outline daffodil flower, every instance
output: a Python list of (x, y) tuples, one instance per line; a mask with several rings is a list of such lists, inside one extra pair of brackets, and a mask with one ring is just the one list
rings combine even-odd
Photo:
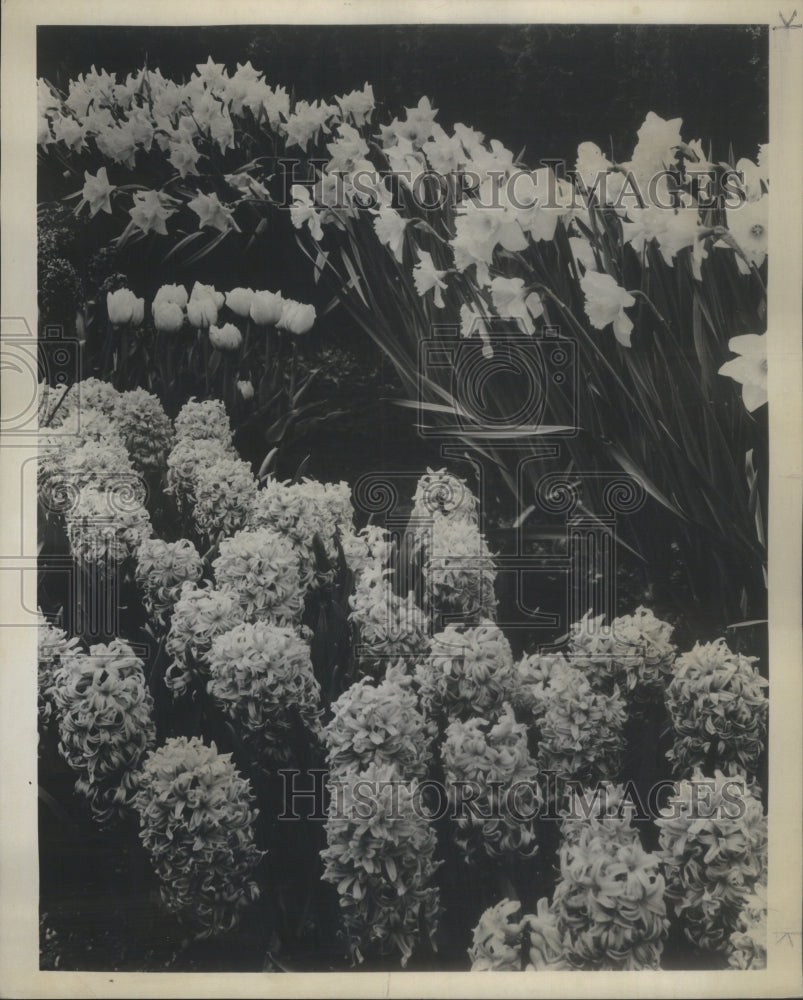
[(429, 291), (434, 289), (434, 300), (436, 307), (441, 308), (446, 306), (441, 292), (448, 287), (442, 279), (448, 271), (435, 269), (431, 253), (415, 248), (420, 262), (413, 267), (413, 277), (417, 293), (422, 297)]
[(206, 227), (215, 228), (223, 232), (237, 228), (230, 210), (222, 204), (215, 192), (210, 195), (199, 193), (195, 198), (188, 202), (188, 207), (199, 216), (198, 229)]
[(91, 217), (93, 217), (101, 210), (111, 214), (110, 194), (115, 190), (115, 186), (111, 185), (108, 180), (106, 167), (101, 167), (94, 177), (86, 170), (85, 175), (85, 182), (82, 192), (82, 202), (89, 204)]
[(745, 407), (751, 413), (768, 401), (767, 380), (767, 365), (766, 334), (762, 335), (747, 334), (729, 340), (728, 349), (739, 356), (722, 365), (718, 373), (733, 379), (742, 384), (742, 396)]

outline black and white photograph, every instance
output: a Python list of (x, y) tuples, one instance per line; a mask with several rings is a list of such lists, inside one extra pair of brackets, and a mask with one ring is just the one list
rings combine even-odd
[[(5, 186), (2, 314), (4, 495), (15, 494), (0, 560), (3, 636), (22, 645), (12, 665), (25, 692), (8, 711), (28, 741), (3, 749), (25, 773), (32, 880), (23, 905), (35, 921), (37, 974), (93, 974), (123, 990), (127, 974), (173, 973), (177, 995), (200, 974), (257, 973), (281, 996), (297, 974), (324, 973), (335, 996), (340, 973), (359, 981), (350, 994), (424, 996), (440, 974), (472, 973), (471, 995), (494, 995), (494, 973), (521, 972), (509, 995), (596, 995), (592, 973), (650, 973), (640, 995), (672, 995), (675, 973), (694, 995), (790, 995), (800, 988), (800, 236), (800, 93), (779, 105), (777, 80), (800, 81), (801, 15), (754, 3), (751, 18), (679, 24), (658, 3), (601, 23), (533, 3), (450, 24), (359, 5), (304, 20), (271, 4), (196, 18), (179, 4), (97, 7), (94, 18), (45, 5), (29, 24), (25, 114), (4, 121), (4, 166), (18, 154), (27, 165), (25, 236), (14, 247), (13, 196)], [(104, 995), (103, 988), (52, 975), (49, 996)], [(771, 227), (797, 224), (785, 253)], [(26, 299), (12, 279), (17, 266), (32, 290)]]

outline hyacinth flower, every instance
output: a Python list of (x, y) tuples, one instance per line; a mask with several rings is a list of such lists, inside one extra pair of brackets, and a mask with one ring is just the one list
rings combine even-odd
[(140, 838), (161, 881), (161, 897), (166, 907), (196, 931), (198, 938), (226, 932), (237, 926), (242, 910), (258, 898), (259, 890), (253, 874), (263, 855), (254, 844), (254, 828), (257, 811), (252, 805), (254, 797), (249, 782), (240, 775), (228, 754), (219, 754), (214, 743), (206, 747), (198, 738), (174, 737), (145, 758), (135, 802), (140, 824)]
[(479, 502), (465, 481), (444, 469), (436, 470), (428, 468), (427, 473), (418, 480), (413, 498), (413, 507), (411, 513), (411, 526), (420, 521), (424, 523), (438, 517), (442, 517), (448, 520), (477, 524), (479, 517)]
[(625, 794), (625, 786), (610, 782), (601, 782), (592, 789), (578, 788), (575, 792), (577, 797), (565, 813), (561, 823), (560, 830), (563, 843), (567, 845), (577, 845), (584, 837), (597, 838), (618, 846), (625, 846), (640, 843), (639, 834), (633, 823), (635, 805)]
[(590, 787), (602, 780), (613, 780), (621, 769), (623, 742), (623, 728), (626, 715), (624, 702), (615, 686), (611, 696), (595, 692), (580, 671), (570, 667), (553, 673), (546, 691), (545, 709), (538, 722), (539, 741), (537, 759), (539, 768), (557, 773), (559, 781), (571, 780)]
[(253, 475), (249, 464), (235, 456), (215, 458), (210, 464), (199, 466), (195, 472), (194, 481), (195, 502), (192, 511), (195, 527), (200, 536), (212, 541), (218, 538), (231, 536), (247, 525), (257, 496), (257, 482)]
[(38, 644), (38, 675), (37, 698), (38, 739), (48, 730), (53, 716), (53, 687), (55, 675), (67, 658), (77, 655), (80, 650), (81, 640), (77, 637), (70, 638), (65, 631), (47, 621), (40, 610), (38, 614), (39, 623), (37, 632)]
[(477, 717), (493, 721), (502, 714), (504, 704), (515, 696), (517, 677), (509, 642), (499, 628), (490, 621), (473, 628), (458, 628), (450, 626), (432, 638), (429, 655), (418, 664), (415, 675), (422, 707), (426, 717), (440, 724), (453, 720), (466, 720)]
[(167, 457), (167, 484), (164, 492), (175, 497), (180, 512), (191, 512), (195, 509), (197, 481), (201, 470), (222, 460), (237, 459), (236, 453), (231, 445), (216, 437), (202, 438), (179, 437)]
[(378, 675), (390, 666), (401, 665), (409, 671), (425, 656), (429, 641), (427, 618), (416, 603), (412, 591), (404, 599), (392, 589), (387, 570), (375, 560), (371, 560), (359, 573), (354, 594), (349, 597), (350, 612), (349, 619), (355, 630), (355, 650), (360, 670), (365, 674)]
[(94, 819), (102, 826), (111, 825), (129, 814), (137, 787), (137, 775), (143, 756), (155, 741), (156, 734), (153, 719), (153, 701), (146, 685), (142, 663), (123, 639), (115, 639), (108, 645), (98, 644), (90, 647), (88, 655), (77, 651), (66, 654), (61, 666), (54, 674), (52, 691), (58, 717), (59, 749), (64, 760), (78, 774), (75, 790), (87, 803)]
[(759, 883), (752, 894), (746, 900), (738, 918), (736, 929), (730, 936), (728, 962), (730, 967), (743, 970), (766, 968), (767, 948), (767, 903), (766, 886)]
[(578, 838), (564, 843), (560, 850), (560, 877), (555, 887), (552, 906), (566, 948), (566, 957), (570, 967), (587, 970), (647, 970), (659, 968), (664, 939), (669, 927), (664, 899), (664, 880), (660, 872), (660, 856), (644, 852), (637, 839), (623, 843), (585, 828)]
[(751, 792), (743, 776), (728, 776), (717, 770), (712, 780), (696, 767), (691, 779), (679, 782), (661, 817), (656, 821), (666, 880), (667, 895), (689, 941), (701, 948), (714, 951), (727, 951), (731, 934), (736, 930), (742, 909), (758, 884), (767, 877), (767, 821), (760, 802)]
[(583, 672), (594, 688), (609, 694), (614, 684), (636, 701), (647, 701), (662, 697), (671, 676), (671, 669), (676, 656), (676, 646), (670, 642), (673, 626), (657, 618), (650, 609), (639, 606), (632, 615), (617, 617), (608, 628), (603, 624), (604, 616), (592, 617), (590, 612), (570, 628), (569, 651), (572, 665)]
[(261, 621), (241, 624), (214, 637), (208, 654), (209, 674), (207, 689), (210, 696), (229, 718), (246, 744), (266, 766), (291, 761), (295, 724), (299, 723), (312, 733), (320, 732), (320, 687), (313, 673), (308, 644), (291, 629)]
[(140, 545), (137, 554), (136, 579), (143, 592), (144, 604), (151, 619), (162, 626), (166, 624), (180, 595), (184, 582), (196, 583), (202, 575), (203, 561), (192, 542), (187, 539), (180, 539), (175, 542), (166, 542), (160, 539), (152, 538), (144, 540)]
[(521, 904), (516, 900), (504, 899), (484, 912), (473, 932), (473, 944), (468, 950), (472, 971), (556, 971), (568, 968), (564, 955), (564, 947), (555, 916), (546, 897), (538, 900), (536, 914), (524, 914), (518, 921), (511, 918), (521, 910)]
[(434, 860), (436, 836), (423, 807), (416, 780), (406, 778), (394, 763), (372, 763), (363, 769), (342, 768), (330, 780), (331, 798), (326, 826), (327, 846), (321, 853), (324, 864), (323, 880), (336, 886), (339, 898), (343, 931), (352, 963), (360, 963), (369, 956), (399, 954), (402, 967), (406, 965), (423, 935), (433, 947), (440, 913), (438, 889), (431, 884), (439, 863)]
[(405, 777), (424, 780), (430, 759), (429, 736), (424, 719), (418, 710), (418, 701), (411, 687), (409, 677), (391, 669), (383, 681), (375, 683), (369, 678), (363, 678), (349, 687), (332, 705), (333, 717), (324, 730), (328, 766), (333, 773), (346, 768), (362, 769), (372, 762), (395, 765)]
[(511, 689), (510, 701), (515, 711), (518, 720), (534, 727), (546, 711), (551, 681), (556, 675), (573, 669), (569, 662), (562, 653), (536, 653), (522, 656), (514, 665), (514, 679)]
[(221, 591), (211, 586), (201, 586), (185, 581), (174, 606), (165, 647), (172, 660), (165, 674), (165, 682), (176, 698), (186, 693), (192, 681), (205, 682), (208, 676), (208, 656), (214, 637), (241, 624), (244, 618), (244, 612), (236, 594)]
[(114, 415), (114, 422), (127, 449), (134, 468), (141, 473), (163, 470), (174, 440), (173, 426), (157, 397), (140, 387), (121, 394)]
[(300, 620), (304, 605), (304, 593), (301, 582), (297, 556), (292, 544), (286, 537), (268, 527), (254, 530), (241, 530), (220, 542), (218, 555), (213, 562), (213, 569), (218, 588), (237, 597), (246, 619), (267, 621), (282, 625), (296, 625)]
[[(468, 863), (475, 862), (484, 856), (491, 858), (532, 857), (538, 849), (534, 823), (543, 801), (538, 784), (538, 769), (528, 753), (526, 726), (516, 723), (511, 707), (507, 705), (495, 726), (480, 718), (452, 722), (447, 729), (441, 750), (451, 811), (456, 820), (455, 840)], [(462, 795), (467, 787), (476, 804), (464, 805)]]
[(223, 401), (214, 399), (199, 401), (193, 398), (183, 405), (174, 422), (174, 426), (177, 440), (189, 438), (194, 440), (205, 439), (216, 439), (229, 447), (232, 442), (232, 431)]
[(422, 546), (424, 584), (431, 616), (456, 614), (469, 621), (495, 620), (497, 601), (494, 589), (496, 574), (493, 558), (486, 541), (476, 525), (472, 522), (439, 518), (433, 522), (430, 543)]
[(319, 536), (329, 561), (335, 561), (337, 554), (335, 539), (342, 531), (353, 531), (353, 508), (351, 502), (351, 491), (347, 483), (322, 483), (306, 478), (297, 483), (281, 482), (269, 477), (258, 492), (249, 521), (249, 527), (257, 528), (268, 527), (286, 536), (293, 544), (298, 554), (302, 583), (306, 590), (315, 582), (316, 572), (315, 536)]
[(724, 639), (704, 644), (696, 643), (692, 650), (678, 657), (665, 697), (675, 732), (674, 747), (667, 753), (677, 776), (688, 776), (695, 766), (710, 770), (717, 768), (728, 774), (755, 774), (766, 745), (768, 718), (768, 700), (763, 690), (769, 685), (753, 665), (758, 659), (731, 652)]
[(84, 568), (116, 567), (126, 559), (135, 557), (142, 542), (152, 536), (152, 526), (150, 516), (139, 495), (140, 490), (132, 489), (130, 479), (115, 483), (112, 478), (102, 489), (90, 484), (79, 490), (73, 506), (66, 514), (66, 529), (73, 559)]

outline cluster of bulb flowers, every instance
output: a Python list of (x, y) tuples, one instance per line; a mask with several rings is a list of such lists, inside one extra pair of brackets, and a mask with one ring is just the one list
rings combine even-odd
[(678, 657), (673, 669), (672, 680), (666, 690), (666, 702), (675, 731), (674, 747), (670, 755), (677, 776), (687, 776), (697, 765), (707, 770), (713, 764), (732, 775), (754, 775), (765, 746), (768, 721), (768, 700), (764, 692), (768, 683), (754, 666), (755, 658), (732, 652), (723, 638), (707, 644), (696, 643), (692, 650)]
[(316, 734), (320, 727), (320, 687), (314, 675), (308, 645), (293, 629), (262, 621), (243, 623), (214, 637), (208, 654), (209, 674), (207, 689), (212, 699), (232, 721), (255, 756), (267, 765), (291, 761), (295, 725)]
[[(154, 743), (156, 734), (153, 719), (153, 700), (146, 686), (143, 664), (124, 640), (116, 639), (107, 645), (99, 644), (91, 646), (87, 654), (75, 649), (67, 650), (63, 637), (59, 642), (63, 657), (61, 665), (54, 673), (51, 690), (57, 713), (60, 754), (77, 775), (75, 792), (85, 800), (94, 819), (102, 826), (108, 826), (129, 814), (137, 788), (137, 772), (144, 755)], [(49, 635), (45, 640), (46, 645), (53, 639)]]
[(400, 952), (402, 965), (406, 965), (423, 933), (433, 945), (440, 912), (438, 889), (431, 884), (438, 864), (434, 859), (436, 838), (418, 782), (426, 776), (430, 756), (425, 721), (419, 712), (409, 677), (398, 667), (390, 667), (383, 682), (376, 684), (367, 677), (348, 688), (333, 705), (333, 717), (324, 731), (331, 797), (326, 827), (327, 847), (323, 850), (324, 880), (337, 887), (345, 936), (353, 961), (362, 961), (366, 954)]
[(40, 500), (48, 517), (53, 517), (64, 526), (74, 559), (86, 567), (117, 567), (123, 560), (136, 555), (141, 543), (152, 536), (150, 516), (145, 504), (148, 494), (147, 476), (164, 468), (173, 438), (172, 424), (155, 396), (141, 389), (118, 393), (111, 385), (89, 378), (66, 389), (41, 386), (40, 419), (44, 425), (41, 436), (38, 473)]
[(38, 727), (38, 734), (40, 738), (48, 729), (53, 718), (53, 687), (55, 675), (68, 657), (75, 655), (80, 645), (80, 639), (76, 637), (69, 637), (65, 631), (47, 621), (40, 611), (37, 631), (38, 661), (37, 707)]
[(248, 781), (239, 774), (228, 754), (220, 754), (214, 744), (206, 746), (197, 738), (173, 737), (144, 760), (134, 804), (139, 817), (141, 840), (160, 879), (162, 899), (166, 906), (194, 929), (199, 937), (229, 931), (237, 925), (242, 910), (260, 895), (254, 872), (263, 854), (255, 845), (256, 810), (252, 805), (254, 796)]
[[(726, 954), (734, 968), (758, 968), (764, 960), (765, 911), (760, 906), (766, 871), (766, 819), (740, 774), (754, 775), (766, 739), (766, 686), (749, 658), (732, 653), (721, 639), (676, 658), (671, 627), (644, 607), (605, 626), (590, 614), (572, 627), (566, 653), (540, 653), (516, 659), (495, 618), (494, 562), (479, 529), (477, 501), (462, 479), (431, 469), (418, 483), (409, 524), (429, 599), (395, 593), (391, 536), (373, 524), (357, 532), (347, 484), (259, 482), (234, 450), (226, 408), (219, 400), (189, 401), (172, 423), (143, 389), (127, 395), (91, 378), (68, 391), (43, 387), (41, 402), (50, 448), (40, 461), (40, 485), (46, 508), (63, 516), (75, 557), (89, 560), (76, 529), (75, 508), (101, 515), (100, 500), (114, 474), (138, 483), (159, 468), (198, 539), (215, 543), (207, 560), (188, 537), (170, 542), (154, 538), (141, 493), (136, 494), (141, 516), (114, 520), (114, 560), (135, 556), (135, 574), (150, 618), (162, 634), (169, 664), (163, 680), (176, 697), (202, 685), (256, 758), (268, 769), (292, 760), (296, 733), (323, 739), (330, 775), (323, 878), (337, 888), (349, 952), (354, 960), (397, 952), (405, 965), (424, 937), (434, 942), (439, 916), (435, 831), (421, 788), (433, 765), (442, 767), (451, 804), (470, 786), (473, 807), (461, 811), (453, 835), (466, 861), (492, 864), (534, 855), (538, 847), (535, 821), (544, 800), (541, 777), (548, 770), (590, 787), (619, 773), (626, 710), (663, 696), (676, 732), (673, 760), (681, 778), (698, 764), (736, 775), (744, 816), (693, 816), (688, 782), (669, 801), (675, 811), (659, 820), (661, 853), (645, 853), (631, 824), (611, 814), (563, 823), (559, 878), (553, 898), (516, 920), (519, 904), (506, 899), (482, 915), (470, 953), (473, 969), (657, 969), (667, 925), (665, 897), (691, 941)], [(39, 648), (40, 723), (55, 709), (62, 755), (78, 777), (76, 789), (100, 824), (109, 824), (137, 808), (143, 842), (161, 879), (165, 903), (204, 934), (233, 928), (243, 907), (256, 897), (253, 794), (228, 757), (194, 739), (172, 739), (154, 752), (153, 705), (141, 663), (123, 639), (81, 653), (77, 640), (41, 621)], [(362, 676), (333, 703), (331, 720), (322, 727), (321, 693), (300, 623), (307, 594), (342, 555), (355, 580), (349, 610)], [(435, 617), (453, 611), (462, 621), (429, 635)], [(727, 802), (726, 777), (717, 770), (714, 798)], [(235, 295), (228, 307), (245, 308)]]
[[(243, 342), (243, 334), (236, 322), (219, 322), (224, 306), (236, 318), (250, 320), (258, 326), (273, 327), (298, 335), (308, 332), (317, 318), (314, 306), (283, 297), (281, 293), (240, 287), (224, 292), (196, 281), (190, 293), (183, 285), (164, 285), (159, 288), (151, 303), (151, 315), (155, 331), (162, 334), (175, 334), (187, 326), (199, 330), (206, 330), (212, 347), (222, 351), (239, 349)], [(126, 287), (107, 293), (106, 307), (109, 320), (113, 326), (139, 327), (145, 320), (145, 302)]]
[(637, 701), (645, 701), (662, 698), (669, 680), (677, 649), (671, 642), (672, 626), (656, 617), (652, 611), (640, 605), (633, 614), (615, 618), (608, 628), (603, 624), (604, 616), (594, 617), (589, 613), (571, 627), (568, 651), (574, 666), (581, 670), (595, 689), (608, 692), (614, 684)]
[[(283, 86), (272, 87), (249, 62), (232, 73), (210, 59), (181, 85), (146, 67), (118, 81), (116, 75), (94, 70), (70, 82), (66, 95), (57, 94), (43, 79), (38, 81), (38, 145), (85, 164), (84, 152), (101, 156), (121, 179), (140, 164), (152, 163), (182, 179), (187, 190), (179, 197), (175, 187), (127, 192), (123, 183), (110, 181), (106, 166), (84, 173), (82, 201), (92, 216), (123, 206), (131, 231), (168, 236), (178, 219), (214, 234), (242, 231), (236, 218), (246, 204), (272, 205), (270, 195), (251, 161), (234, 168), (232, 154), (251, 160), (251, 144), (237, 145), (236, 134), (258, 128), (261, 137), (289, 155), (321, 150), (323, 164), (309, 185), (292, 185), (291, 220), (317, 244), (363, 212), (370, 215), (378, 248), (401, 264), (414, 291), (442, 310), (453, 285), (471, 276), (475, 305), (462, 304), (461, 321), (466, 334), (486, 336), (491, 317), (516, 318), (528, 334), (544, 312), (544, 302), (522, 277), (491, 272), (502, 251), (511, 258), (540, 243), (554, 241), (559, 226), (569, 243), (588, 322), (596, 330), (610, 328), (619, 343), (630, 348), (635, 299), (603, 265), (588, 234), (595, 231), (589, 214), (594, 206), (607, 207), (621, 219), (621, 241), (648, 265), (647, 248), (654, 248), (669, 267), (686, 258), (694, 279), (702, 283), (711, 247), (730, 256), (741, 275), (764, 263), (768, 242), (768, 147), (760, 146), (756, 161), (739, 159), (731, 179), (738, 196), (726, 205), (726, 227), (707, 224), (704, 199), (714, 187), (717, 164), (710, 162), (699, 139), (683, 140), (680, 119), (665, 120), (649, 111), (629, 161), (611, 161), (593, 141), (579, 144), (573, 180), (558, 176), (550, 166), (527, 170), (504, 145), (459, 122), (449, 132), (436, 121), (437, 111), (426, 97), (387, 124), (377, 122), (371, 85), (328, 101), (292, 101)], [(463, 175), (472, 177), (471, 193), (458, 207), (445, 255), (416, 241), (415, 216), (394, 198), (390, 174), (414, 194), (430, 177), (450, 191)], [(726, 363), (721, 372), (742, 382), (755, 398), (744, 398), (751, 410), (762, 401), (758, 383), (741, 358)], [(222, 184), (211, 191), (199, 168), (199, 159), (228, 155)], [(274, 294), (239, 288), (229, 293), (231, 309), (249, 317), (257, 296)], [(287, 328), (305, 330), (315, 317), (297, 302), (284, 312)], [(176, 301), (164, 300), (153, 315), (168, 330), (180, 322)], [(144, 314), (141, 299), (120, 299), (121, 316), (135, 322)], [(239, 344), (240, 330), (218, 334), (223, 349)], [(279, 306), (271, 302), (264, 307), (274, 323)], [(209, 314), (202, 305), (198, 313), (208, 322)]]
[(441, 751), (448, 795), (456, 820), (455, 839), (466, 860), (471, 862), (484, 855), (491, 858), (532, 857), (538, 849), (535, 828), (535, 821), (542, 803), (542, 796), (538, 784), (538, 769), (528, 753), (526, 727), (516, 722), (511, 707), (506, 704), (498, 722), (492, 725), (479, 717), (463, 722), (455, 719), (447, 728)]
[(555, 888), (552, 904), (558, 928), (564, 939), (565, 954), (571, 968), (625, 970), (659, 968), (664, 939), (669, 927), (666, 911), (664, 878), (660, 871), (661, 857), (644, 851), (628, 816), (611, 816), (590, 824), (569, 821), (560, 851), (560, 876)]
[(755, 797), (743, 776), (726, 775), (717, 769), (713, 778), (705, 778), (702, 771), (695, 769), (690, 780), (680, 781), (661, 818), (655, 820), (660, 832), (660, 845), (666, 881), (666, 892), (687, 937), (694, 944), (707, 950), (729, 952), (731, 937), (739, 928), (743, 909), (760, 884), (766, 884), (767, 860), (767, 823), (760, 800)]
[(518, 920), (511, 918), (521, 910), (521, 904), (517, 900), (504, 899), (484, 912), (473, 932), (473, 944), (468, 950), (472, 971), (557, 971), (567, 969), (562, 937), (548, 900), (543, 898), (538, 901), (535, 914), (525, 914)]

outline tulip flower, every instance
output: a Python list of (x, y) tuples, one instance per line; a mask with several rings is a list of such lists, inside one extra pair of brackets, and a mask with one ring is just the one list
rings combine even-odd
[(140, 326), (144, 318), (144, 299), (136, 297), (129, 289), (122, 289), (107, 294), (107, 310), (110, 322), (117, 326), (125, 325)]

